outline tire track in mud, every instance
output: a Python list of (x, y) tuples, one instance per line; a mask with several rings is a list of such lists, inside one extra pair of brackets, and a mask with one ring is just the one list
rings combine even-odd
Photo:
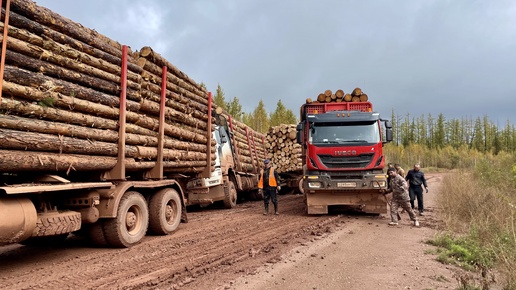
[(14, 267), (0, 266), (0, 288), (18, 289), (105, 288), (110, 289), (183, 288), (213, 288), (215, 279), (219, 281), (230, 280), (244, 274), (251, 273), (265, 263), (279, 261), (282, 254), (288, 250), (313, 237), (315, 233), (324, 233), (328, 228), (340, 222), (341, 215), (305, 216), (302, 196), (287, 195), (279, 197), (280, 216), (262, 216), (263, 202), (247, 202), (232, 210), (210, 209), (189, 213), (189, 223), (181, 225), (177, 232), (168, 236), (148, 237), (140, 244), (128, 249), (102, 249), (90, 248), (81, 240), (66, 241), (66, 248), (40, 248), (20, 247), (10, 252), (0, 252), (0, 260), (5, 266), (22, 254), (24, 260), (14, 263)]

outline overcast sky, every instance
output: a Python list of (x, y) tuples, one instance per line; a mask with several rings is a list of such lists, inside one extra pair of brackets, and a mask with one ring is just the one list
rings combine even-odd
[(500, 126), (504, 126), (507, 120), (516, 125), (516, 0), (445, 0), (441, 1), (423, 0), (388, 1), (340, 0), (148, 0), (144, 1), (114, 0), (65, 1), (61, 0), (41, 0), (37, 3), (136, 50), (144, 46), (150, 46), (199, 83), (204, 82), (210, 91), (215, 92), (219, 82), (225, 93), (227, 101), (237, 96), (246, 112), (254, 110), (260, 99), (264, 101), (267, 111), (273, 112), (279, 99), (298, 116), (301, 104), (309, 97), (314, 99), (325, 89), (350, 91), (359, 86), (367, 94), (375, 109), (385, 118), (390, 118), (392, 109), (398, 114), (416, 116), (443, 113), (447, 119), (465, 117), (474, 119), (486, 115)]

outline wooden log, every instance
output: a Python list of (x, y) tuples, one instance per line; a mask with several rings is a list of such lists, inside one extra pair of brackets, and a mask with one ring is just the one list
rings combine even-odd
[(311, 98), (307, 98), (305, 102), (307, 104), (309, 104), (313, 102)]
[[(24, 29), (19, 29), (11, 25), (9, 28), (9, 42), (11, 37), (13, 37), (17, 39), (48, 50), (54, 53), (83, 63), (88, 65), (105, 71), (105, 72), (120, 76), (121, 74), (121, 68), (120, 66), (82, 52), (67, 45), (64, 45), (52, 40), (46, 39), (32, 33)], [(142, 80), (141, 75), (129, 70), (127, 72), (128, 80), (140, 84)], [(4, 23), (0, 21), (0, 31), (3, 32), (4, 27)]]
[[(2, 103), (0, 105), (0, 109), (4, 110), (11, 114), (14, 113), (20, 116), (27, 116), (41, 118), (54, 121), (79, 125), (84, 127), (88, 127), (102, 129), (118, 130), (118, 122), (116, 121), (69, 111), (49, 107), (45, 107), (35, 104), (20, 101), (15, 99), (7, 98), (8, 95), (2, 99)], [(126, 132), (142, 135), (157, 136), (157, 132), (154, 130), (149, 130), (133, 124), (126, 124)], [(5, 89), (3, 93), (9, 93)], [(6, 85), (4, 81), (4, 89)]]
[[(77, 172), (92, 171), (98, 172), (107, 171), (113, 168), (116, 164), (118, 158), (103, 156), (92, 156), (73, 154), (64, 154), (17, 150), (6, 150), (0, 149), (0, 171), (5, 172), (39, 171), (54, 172), (69, 172), (73, 171)], [(206, 165), (206, 161), (165, 161), (163, 164), (164, 168), (174, 169), (175, 168), (183, 170), (183, 173), (200, 172), (196, 170), (192, 170), (191, 167), (204, 168)], [(156, 162), (152, 161), (137, 161), (131, 158), (125, 158), (126, 170), (131, 171), (136, 171), (154, 168)]]
[[(54, 30), (70, 36), (75, 39), (118, 57), (121, 57), (121, 44), (101, 34), (94, 30), (85, 27), (75, 22), (56, 13), (45, 7), (39, 6), (34, 2), (29, 0), (23, 1), (13, 1), (11, 9), (16, 12)], [(129, 51), (129, 55), (133, 54)]]
[(360, 96), (362, 94), (362, 90), (361, 89), (357, 87), (357, 88), (354, 89), (351, 94), (353, 97), (356, 96)]
[(197, 94), (201, 95), (207, 91), (181, 71), (167, 60), (157, 53), (151, 48), (145, 45), (140, 51), (140, 55), (160, 67), (166, 66), (171, 72), (181, 79), (185, 80), (196, 88), (200, 92)]
[[(118, 152), (118, 144), (80, 139), (48, 134), (18, 131), (7, 129), (0, 129), (0, 148), (18, 150), (41, 151), (48, 152), (74, 154), (84, 154), (104, 156), (117, 156)], [(164, 149), (162, 152), (165, 160), (206, 160), (206, 153), (183, 150)], [(138, 146), (126, 145), (125, 150), (126, 157), (146, 159), (155, 159), (157, 156), (157, 148)]]
[(361, 103), (362, 102), (366, 102), (368, 101), (368, 97), (367, 94), (362, 93), (359, 97)]
[[(205, 91), (200, 91), (195, 87), (189, 84), (187, 80), (182, 79), (172, 73), (167, 71), (167, 89), (171, 91), (175, 92), (180, 95), (183, 95), (189, 98), (202, 104), (207, 105), (207, 95)], [(147, 74), (143, 74), (143, 79), (150, 79), (150, 82), (153, 83), (161, 84), (162, 67), (155, 64), (147, 60), (144, 65), (144, 72), (147, 72)]]
[[(0, 115), (0, 128), (10, 129), (20, 131), (26, 131), (66, 136), (98, 141), (117, 143), (119, 138), (118, 131), (89, 128), (85, 129), (84, 127), (57, 122), (25, 118), (17, 116), (7, 115)], [(182, 150), (191, 150), (197, 152), (207, 152), (207, 145), (176, 140), (165, 136), (164, 141), (164, 147), (167, 148)], [(134, 134), (130, 133), (126, 133), (126, 144), (131, 145), (151, 146), (154, 147), (158, 145), (158, 140), (156, 137)], [(215, 148), (210, 149), (214, 152)]]
[(353, 96), (351, 101), (354, 102), (360, 102), (360, 97), (358, 96)]
[[(4, 91), (10, 95), (27, 98), (34, 100), (40, 100), (40, 102), (47, 102), (42, 105), (44, 105), (52, 107), (54, 103), (61, 104), (66, 104), (72, 102), (72, 104), (78, 108), (82, 106), (88, 108), (88, 104), (84, 104), (79, 100), (74, 100), (72, 98), (50, 92), (41, 92), (31, 88), (18, 85), (8, 82), (4, 82)], [(190, 126), (165, 123), (164, 128), (166, 134), (181, 140), (187, 140), (203, 144), (207, 144), (207, 133), (201, 129), (196, 129)], [(159, 120), (147, 117), (141, 114), (137, 114), (133, 112), (127, 112), (127, 120), (135, 125), (127, 124), (127, 131), (134, 130), (132, 133), (145, 132), (140, 129), (147, 129), (155, 132), (159, 126)], [(59, 116), (64, 118), (68, 117), (70, 119), (63, 119), (61, 118), (57, 121), (73, 122), (80, 119), (80, 124), (84, 126), (86, 122), (91, 122), (93, 126), (98, 126), (98, 124), (109, 120), (73, 112), (60, 110)], [(114, 108), (110, 110), (113, 117), (117, 116), (118, 109)], [(16, 111), (23, 113), (23, 109), (28, 106), (17, 106)], [(206, 124), (201, 121), (197, 120), (199, 127)], [(114, 122), (117, 128), (117, 118), (108, 121)], [(107, 115), (109, 108), (103, 107)], [(41, 113), (47, 115), (49, 109)], [(95, 108), (100, 109), (102, 105), (99, 105)], [(89, 121), (95, 119), (97, 123)], [(196, 122), (192, 117), (190, 121)], [(150, 136), (153, 136), (157, 133), (154, 133)]]
[(338, 89), (335, 93), (336, 97), (340, 99), (342, 99), (344, 96), (345, 95), (343, 90), (342, 89)]
[[(31, 44), (19, 40), (15, 38), (9, 38), (7, 48), (29, 57), (45, 61), (51, 64), (65, 68), (75, 72), (94, 77), (117, 84), (121, 84), (121, 79), (120, 75), (116, 75), (86, 64), (79, 62), (75, 59), (71, 59), (54, 53), (53, 52)], [(129, 80), (127, 82), (127, 87), (138, 92), (141, 88), (140, 84)], [(3, 36), (0, 34), (0, 41), (3, 41)]]
[(326, 97), (331, 97), (332, 93), (332, 91), (328, 89), (329, 90), (325, 90), (324, 93), (325, 97), (328, 98)]
[[(51, 92), (60, 93), (64, 95), (104, 105), (110, 107), (118, 108), (120, 105), (120, 97), (107, 94), (69, 82), (53, 78), (45, 75), (32, 72), (16, 67), (14, 67), (6, 64), (4, 72), (4, 80), (18, 84), (23, 86), (36, 88), (44, 92)], [(140, 111), (140, 104), (128, 99), (126, 104), (128, 110), (136, 112)], [(74, 108), (73, 104), (70, 108)]]
[[(208, 120), (207, 115), (208, 110), (208, 106), (199, 103), (169, 91), (167, 91), (167, 100), (165, 106), (173, 108), (186, 114), (201, 114), (199, 115), (195, 115), (195, 117), (201, 120)], [(141, 91), (143, 99), (141, 103), (142, 110), (153, 110), (150, 105), (148, 101), (156, 103), (160, 103), (160, 90), (156, 91), (156, 92), (144, 89)], [(204, 115), (204, 118), (201, 116)]]
[[(75, 39), (52, 29), (18, 14), (11, 10), (9, 17), (9, 25), (22, 29), (25, 29), (37, 35), (51, 39), (59, 43), (66, 45), (95, 57), (109, 62), (119, 66), (122, 64), (121, 57), (111, 54)], [(128, 70), (141, 75), (142, 69), (132, 62), (128, 62)], [(2, 12), (5, 15), (4, 9)], [(119, 54), (121, 55), (121, 50)]]
[(350, 102), (352, 101), (352, 97), (351, 94), (345, 94), (344, 98), (343, 98), (345, 102)]
[[(94, 77), (83, 74), (79, 72), (69, 70), (52, 64), (47, 62), (31, 58), (19, 53), (11, 51), (6, 51), (6, 63), (9, 64), (27, 69), (35, 72), (44, 73), (44, 74), (62, 79), (79, 84), (103, 92), (108, 92), (112, 94), (119, 95), (121, 91), (120, 85)], [(136, 101), (141, 101), (141, 97), (138, 91), (127, 89), (127, 98)]]
[(324, 102), (326, 98), (326, 96), (322, 93), (318, 95), (317, 100), (317, 101), (322, 102)]
[(45, 171), (56, 172), (63, 171), (67, 172), (72, 171), (106, 171), (112, 169), (116, 164), (116, 158), (114, 157), (77, 155), (67, 154), (62, 154), (38, 152), (32, 152), (21, 150), (6, 150), (0, 149), (0, 158), (3, 162), (0, 162), (0, 171), (5, 172), (38, 171)]

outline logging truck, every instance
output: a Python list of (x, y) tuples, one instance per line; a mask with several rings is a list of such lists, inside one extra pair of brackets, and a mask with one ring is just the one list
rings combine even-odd
[(378, 214), (387, 212), (387, 204), (379, 190), (386, 188), (386, 176), (383, 170), (385, 163), (385, 158), (382, 151), (383, 144), (392, 141), (392, 126), (390, 121), (381, 119), (379, 113), (373, 112), (371, 102), (362, 102), (358, 101), (351, 102), (307, 103), (301, 106), (301, 120), (297, 127), (297, 141), (303, 146), (303, 182), (305, 201), (308, 214), (328, 214), (328, 206), (348, 206), (365, 212)]
[[(221, 129), (225, 126), (211, 116), (216, 106), (212, 104), (211, 94), (150, 47), (135, 51), (93, 30), (74, 22), (28, 0), (7, 2), (2, 8), (1, 34), (0, 97), (0, 244), (19, 243), (38, 244), (63, 240), (71, 233), (85, 235), (99, 246), (128, 247), (140, 242), (147, 232), (164, 235), (174, 232), (181, 222), (187, 222), (186, 206), (222, 196), (229, 208), (236, 202), (236, 190), (248, 190), (257, 182), (256, 173), (265, 155), (262, 138), (243, 124), (234, 121), (234, 135)], [(189, 187), (190, 181), (214, 177), (220, 177), (209, 189)], [(219, 153), (224, 150), (230, 139), (239, 144), (233, 156)], [(225, 170), (226, 158), (239, 158), (237, 169)]]
[[(213, 113), (215, 121), (215, 129), (213, 132), (213, 139), (216, 140), (215, 161), (215, 169), (209, 177), (201, 177), (190, 180), (187, 185), (187, 190), (189, 197), (189, 204), (197, 204), (204, 205), (211, 204), (217, 201), (223, 201), (224, 207), (229, 209), (235, 207), (239, 196), (246, 195), (250, 199), (260, 199), (258, 192), (258, 173), (264, 166), (260, 167), (265, 156), (264, 143), (264, 136), (248, 128), (244, 131), (245, 135), (244, 141), (239, 141), (236, 136), (239, 134), (235, 132), (236, 123), (229, 115), (223, 114), (220, 107)], [(245, 163), (239, 153), (244, 150), (243, 145), (249, 150), (253, 166), (246, 167)]]

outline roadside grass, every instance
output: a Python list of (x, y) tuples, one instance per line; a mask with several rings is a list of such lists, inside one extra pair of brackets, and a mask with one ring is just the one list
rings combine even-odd
[[(512, 165), (516, 163), (514, 156), (501, 154), (502, 156), (484, 159), (477, 163), (473, 170), (464, 169), (445, 176), (438, 197), (438, 205), (442, 209), (440, 217), (445, 224), (445, 230), (427, 243), (438, 246), (438, 260), (443, 263), (456, 265), (470, 272), (456, 278), (463, 289), (489, 289), (489, 285), (492, 281), (492, 274), (493, 270), (501, 274), (504, 289), (516, 289), (516, 230), (515, 226), (516, 216), (516, 166)], [(481, 288), (472, 284), (471, 273), (480, 273)]]

